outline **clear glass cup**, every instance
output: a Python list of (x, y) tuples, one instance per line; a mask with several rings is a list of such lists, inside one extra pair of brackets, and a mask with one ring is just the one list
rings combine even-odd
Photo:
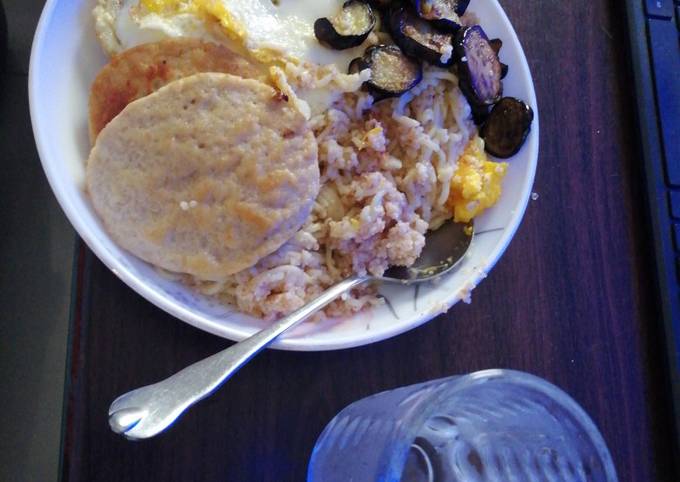
[(540, 378), (518, 371), (494, 369), (431, 381), (380, 393), (355, 402), (344, 409), (327, 425), (314, 447), (308, 470), (308, 482), (436, 481), (463, 482), (617, 482), (617, 476), (606, 444), (592, 421), (576, 402), (560, 389)]

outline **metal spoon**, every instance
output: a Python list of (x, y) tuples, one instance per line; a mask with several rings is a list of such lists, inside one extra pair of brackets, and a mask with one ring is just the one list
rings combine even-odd
[(450, 271), (462, 258), (470, 245), (472, 237), (472, 224), (468, 225), (447, 222), (438, 229), (429, 233), (425, 247), (414, 265), (408, 268), (389, 268), (382, 277), (364, 276), (353, 276), (340, 282), (303, 307), (250, 337), (210, 357), (195, 363), (160, 382), (133, 390), (117, 398), (109, 408), (109, 423), (113, 431), (135, 440), (153, 437), (167, 428), (188, 408), (200, 400), (210, 395), (253, 357), (282, 334), (325, 306), (346, 291), (369, 281), (409, 284), (430, 281)]

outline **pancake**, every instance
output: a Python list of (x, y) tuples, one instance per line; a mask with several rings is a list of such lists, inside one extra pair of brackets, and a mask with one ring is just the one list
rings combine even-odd
[(138, 257), (167, 270), (190, 274), (201, 279), (217, 281), (253, 265), (261, 258), (273, 252), (296, 233), (308, 217), (319, 189), (319, 174), (316, 140), (307, 121), (279, 92), (262, 82), (219, 73), (201, 73), (172, 82), (154, 93), (132, 102), (101, 131), (88, 159), (86, 175), (87, 188), (95, 209), (114, 241)]
[(267, 70), (262, 66), (246, 59), (223, 46), (217, 44), (189, 38), (179, 38), (144, 44), (127, 50), (113, 57), (109, 63), (99, 72), (92, 86), (89, 102), (89, 126), (90, 138), (93, 143), (101, 129), (129, 103), (153, 92), (172, 81), (194, 74), (204, 72), (214, 72), (227, 73), (246, 78), (267, 80)]

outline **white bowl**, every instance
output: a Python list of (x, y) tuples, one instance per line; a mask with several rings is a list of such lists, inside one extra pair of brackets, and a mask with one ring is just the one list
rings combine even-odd
[[(180, 319), (198, 328), (232, 340), (242, 340), (264, 326), (264, 322), (245, 315), (194, 292), (180, 284), (163, 278), (150, 266), (115, 245), (100, 223), (83, 191), (84, 161), (88, 157), (87, 104), (91, 82), (106, 60), (95, 38), (91, 10), (96, 0), (48, 0), (39, 22), (32, 49), (29, 80), (30, 108), (35, 138), (44, 169), (54, 193), (73, 226), (91, 249), (120, 279), (152, 303)], [(476, 234), (468, 255), (457, 270), (436, 284), (419, 287), (384, 286), (381, 290), (390, 303), (345, 319), (303, 324), (278, 340), (273, 346), (280, 349), (309, 351), (338, 349), (364, 345), (391, 337), (418, 326), (446, 310), (469, 293), (494, 265), (512, 238), (523, 216), (531, 191), (537, 162), (539, 131), (538, 114), (534, 89), (527, 62), (516, 34), (497, 0), (473, 0), (469, 8), (477, 14), (490, 38), (499, 37), (504, 41), (501, 57), (511, 68), (504, 82), (505, 94), (523, 99), (532, 106), (536, 115), (528, 140), (520, 152), (511, 159), (502, 197), (497, 205), (475, 220)]]

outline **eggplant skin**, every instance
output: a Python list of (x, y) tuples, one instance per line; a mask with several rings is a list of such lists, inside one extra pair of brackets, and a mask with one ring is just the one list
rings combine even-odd
[(485, 140), (485, 150), (490, 154), (498, 158), (506, 159), (515, 155), (522, 147), (530, 131), (534, 117), (534, 113), (531, 107), (521, 100), (511, 97), (504, 97), (493, 107), (480, 131), (480, 136)]
[(503, 63), (501, 63), (501, 79), (505, 79), (509, 72), (509, 67), (507, 64)]
[[(499, 58), (500, 61), (500, 51), (503, 45), (502, 39), (497, 38), (489, 40), (489, 44)], [(504, 79), (507, 75), (509, 71), (509, 66), (506, 64), (501, 62), (501, 79)]]
[(467, 9), (470, 2), (470, 0), (457, 0), (456, 3), (457, 5), (455, 9), (456, 14), (460, 16), (464, 15)]
[(376, 45), (368, 48), (363, 57), (355, 59), (350, 63), (349, 70), (352, 74), (370, 67), (371, 71), (371, 79), (364, 83), (364, 86), (373, 97), (375, 102), (385, 99), (400, 96), (418, 84), (422, 79), (422, 67), (419, 61), (405, 55), (397, 45)]
[(440, 29), (454, 33), (462, 27), (462, 23), (460, 16), (465, 12), (470, 0), (463, 1), (451, 0), (411, 0), (417, 14), (422, 18), (430, 22), (435, 26)]
[(363, 70), (367, 68), (369, 68), (365, 63), (362, 57), (357, 57), (351, 61), (348, 67), (348, 74), (351, 74), (350, 75), (359, 73)]
[(496, 38), (494, 39), (489, 40), (489, 44), (496, 54), (497, 56), (500, 55), (500, 51), (503, 45), (502, 39)]
[(453, 35), (449, 33), (444, 33), (437, 30), (411, 10), (402, 6), (391, 10), (389, 14), (389, 25), (393, 40), (407, 55), (421, 59), (439, 67), (445, 68), (453, 65), (455, 59), (453, 53)]
[(455, 56), (458, 60), (457, 64), (459, 77), (459, 83), (461, 90), (471, 104), (480, 105), (494, 105), (502, 96), (502, 66), (485, 33), (480, 26), (474, 25), (462, 29), (458, 32), (454, 41)]
[(349, 0), (343, 4), (342, 9), (339, 15), (343, 15), (344, 11), (356, 7), (361, 8), (368, 17), (368, 23), (363, 31), (348, 34), (339, 32), (331, 19), (325, 17), (317, 19), (314, 24), (314, 33), (319, 42), (326, 46), (336, 50), (343, 50), (355, 47), (361, 45), (366, 39), (375, 26), (376, 19), (369, 5), (363, 1), (357, 0)]
[(475, 125), (479, 126), (483, 125), (486, 121), (488, 117), (489, 113), (489, 106), (485, 105), (480, 105), (470, 104), (473, 121)]
[(393, 5), (398, 3), (398, 0), (368, 0), (368, 2), (372, 7), (377, 9), (380, 10), (388, 9), (389, 8)]

